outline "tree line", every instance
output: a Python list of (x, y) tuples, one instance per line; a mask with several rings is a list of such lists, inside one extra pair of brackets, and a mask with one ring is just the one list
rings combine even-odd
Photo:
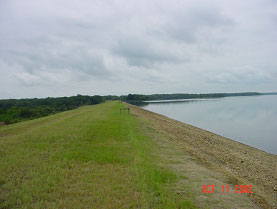
[(98, 95), (92, 96), (86, 96), (78, 95), (76, 96), (67, 97), (51, 98), (51, 97), (40, 99), (36, 98), (32, 99), (12, 99), (0, 100), (0, 122), (5, 124), (9, 124), (31, 119), (42, 117), (52, 114), (68, 110), (71, 110), (83, 105), (89, 105), (98, 104), (104, 101), (107, 98)]

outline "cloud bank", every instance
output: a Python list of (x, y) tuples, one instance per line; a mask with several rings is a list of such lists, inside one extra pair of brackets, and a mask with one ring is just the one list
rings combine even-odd
[(154, 93), (201, 92), (277, 91), (277, 63), (276, 59), (277, 49), (277, 1), (269, 0), (222, 1), (220, 0), (200, 1), (184, 0), (163, 1), (151, 0), (134, 1), (112, 0), (102, 1), (98, 0), (68, 1), (62, 0), (56, 1), (28, 0), (1, 0), (0, 8), (0, 98), (10, 98), (64, 96), (74, 95), (78, 93), (91, 95), (98, 94)]

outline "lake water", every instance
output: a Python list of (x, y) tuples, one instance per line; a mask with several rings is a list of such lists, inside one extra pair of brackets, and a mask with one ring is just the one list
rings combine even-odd
[(237, 97), (231, 97), (212, 99), (171, 100), (166, 102), (158, 101), (154, 101), (143, 107), (143, 108), (166, 116), (201, 128), (217, 134), (243, 143), (257, 148), (273, 154), (277, 154), (277, 95), (265, 95), (261, 96)]

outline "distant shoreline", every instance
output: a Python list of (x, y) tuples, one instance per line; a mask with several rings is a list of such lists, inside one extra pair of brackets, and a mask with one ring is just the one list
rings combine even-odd
[(179, 99), (163, 100), (158, 100), (144, 101), (142, 102), (149, 103), (161, 103), (174, 102), (178, 102), (195, 101), (205, 101), (216, 100), (225, 98), (236, 97), (250, 97), (261, 96), (272, 95), (276, 95), (274, 94), (265, 94), (267, 95), (260, 94), (262, 95), (258, 95), (242, 96), (235, 96), (221, 97), (199, 98), (195, 98), (183, 99)]

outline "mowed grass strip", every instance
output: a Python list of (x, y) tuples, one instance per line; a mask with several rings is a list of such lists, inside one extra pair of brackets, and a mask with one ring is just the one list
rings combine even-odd
[(155, 144), (151, 138), (151, 129), (147, 129), (144, 121), (126, 112), (119, 114), (119, 108), (124, 106), (117, 101), (91, 106), (87, 106), (43, 118), (11, 125), (0, 127), (0, 209), (21, 208), (195, 208), (190, 200), (179, 199), (174, 190), (174, 184), (178, 178), (173, 171), (163, 169), (158, 165), (162, 164), (157, 157), (153, 157), (152, 153), (156, 148)]

